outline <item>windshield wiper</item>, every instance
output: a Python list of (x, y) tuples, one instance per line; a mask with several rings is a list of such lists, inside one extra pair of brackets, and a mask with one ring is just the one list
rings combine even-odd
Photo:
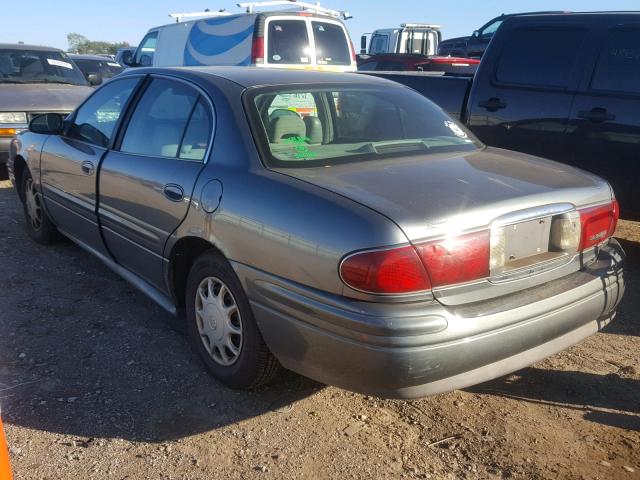
[(17, 80), (5, 79), (0, 78), (0, 83), (20, 84), (22, 84), (27, 82)]

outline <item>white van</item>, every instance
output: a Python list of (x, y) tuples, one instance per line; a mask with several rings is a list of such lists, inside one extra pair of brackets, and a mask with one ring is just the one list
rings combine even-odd
[[(342, 19), (350, 18), (349, 14), (324, 8), (319, 5), (293, 1), (275, 2), (237, 4), (247, 9), (245, 13), (231, 15), (226, 12), (206, 12), (170, 15), (178, 22), (151, 29), (140, 43), (134, 55), (124, 62), (131, 66), (176, 66), (231, 65), (337, 71), (355, 71), (357, 67), (354, 48)], [(292, 10), (256, 12), (255, 8), (264, 4), (271, 6), (280, 3), (301, 8)], [(202, 16), (210, 18), (189, 19)]]

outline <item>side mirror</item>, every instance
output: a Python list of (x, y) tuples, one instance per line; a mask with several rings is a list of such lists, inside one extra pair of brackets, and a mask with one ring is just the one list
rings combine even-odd
[(90, 73), (86, 76), (88, 81), (91, 86), (97, 86), (103, 83), (103, 79), (101, 74), (99, 73)]
[(472, 35), (474, 38), (478, 38), (480, 36), (480, 32), (478, 30), (474, 30), (476, 31), (473, 31)]
[(121, 63), (127, 66), (134, 66), (134, 59), (133, 52), (129, 50), (125, 50), (122, 54), (121, 61)]
[(147, 67), (152, 66), (152, 60), (151, 56), (145, 54), (140, 57), (140, 60), (139, 65), (143, 67)]
[(366, 54), (367, 46), (367, 37), (366, 35), (362, 35), (361, 37), (360, 54)]
[(63, 133), (64, 121), (64, 115), (56, 113), (46, 113), (48, 114), (39, 115), (33, 118), (29, 124), (29, 131), (34, 133), (50, 135), (59, 135)]

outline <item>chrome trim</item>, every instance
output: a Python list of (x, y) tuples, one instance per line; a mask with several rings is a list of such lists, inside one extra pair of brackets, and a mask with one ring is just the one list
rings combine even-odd
[(576, 210), (576, 206), (569, 203), (561, 203), (557, 204), (551, 204), (538, 207), (532, 207), (527, 209), (516, 211), (497, 217), (491, 222), (490, 227), (499, 227), (516, 224), (541, 218), (553, 216)]

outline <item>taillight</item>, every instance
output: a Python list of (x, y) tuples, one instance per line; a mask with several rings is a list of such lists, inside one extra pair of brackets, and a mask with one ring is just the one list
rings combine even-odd
[(253, 64), (264, 64), (264, 37), (257, 36), (253, 39), (251, 56)]
[(489, 230), (477, 232), (431, 242), (417, 244), (416, 248), (428, 272), (433, 287), (437, 287), (467, 282), (484, 278), (489, 276), (490, 238)]
[(356, 62), (357, 61), (356, 54), (353, 43), (350, 39), (349, 43), (351, 55), (352, 62)]
[(612, 202), (605, 205), (587, 208), (579, 210), (582, 231), (579, 250), (583, 250), (592, 247), (601, 243), (614, 234), (619, 216), (619, 205), (616, 199)]
[(421, 292), (432, 288), (477, 280), (489, 276), (489, 230), (440, 240), (419, 243), (414, 246), (406, 246), (393, 249), (368, 251), (356, 253), (349, 256), (342, 262), (340, 269), (341, 278), (350, 288), (376, 294), (403, 294)]
[(429, 278), (413, 246), (407, 246), (399, 248), (361, 252), (350, 255), (342, 263), (340, 267), (341, 278), (350, 287), (358, 290), (376, 294), (403, 294), (428, 290), (430, 286)]

